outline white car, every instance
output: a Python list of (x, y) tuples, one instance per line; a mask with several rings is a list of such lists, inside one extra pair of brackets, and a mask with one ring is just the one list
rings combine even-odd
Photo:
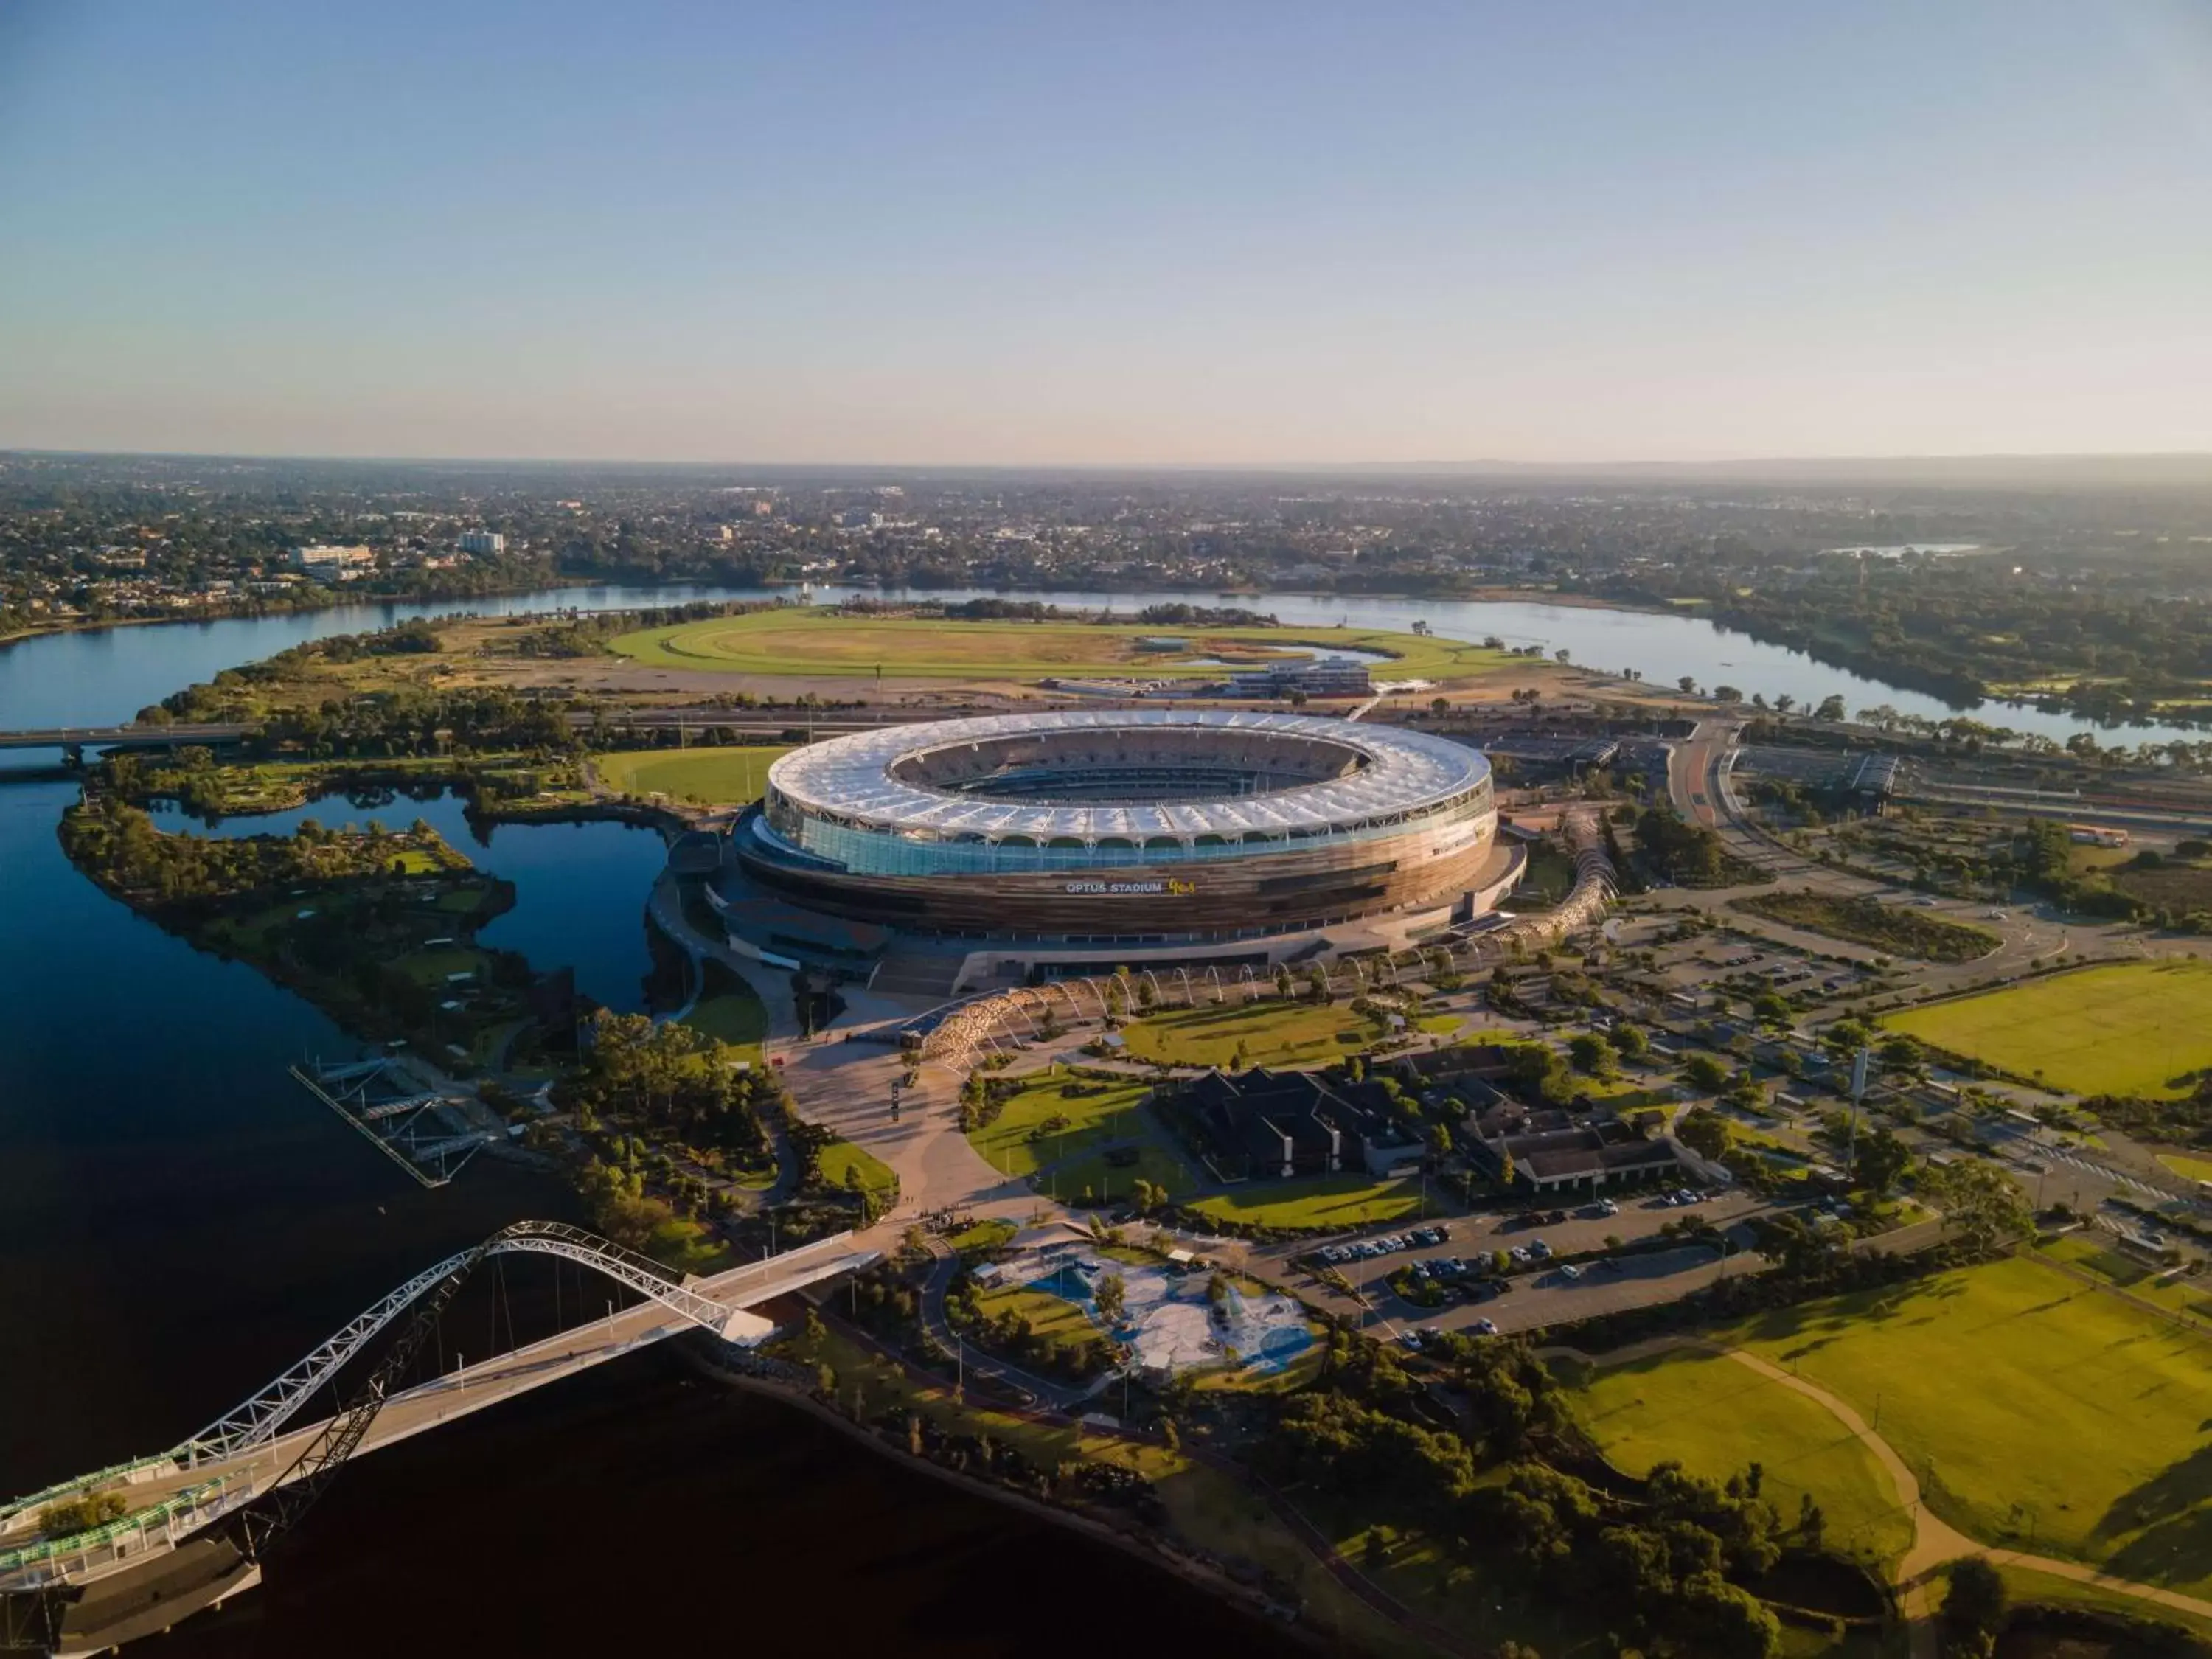
[(1571, 1262), (1562, 1266), (1559, 1270), (1561, 1276), (1569, 1281), (1578, 1280), (1583, 1275), (1583, 1268)]

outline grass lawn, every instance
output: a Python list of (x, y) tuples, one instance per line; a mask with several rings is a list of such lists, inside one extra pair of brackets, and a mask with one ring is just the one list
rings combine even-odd
[(857, 1171), (860, 1185), (870, 1191), (889, 1196), (896, 1192), (898, 1182), (893, 1171), (872, 1154), (854, 1143), (840, 1139), (832, 1140), (822, 1148), (818, 1160), (825, 1182), (835, 1188), (846, 1189), (850, 1174)]
[(744, 1049), (757, 1067), (760, 1062), (758, 1047), (769, 1030), (769, 1012), (749, 983), (722, 963), (710, 960), (705, 963), (702, 993), (690, 1011), (684, 1018), (683, 1024), (727, 1044)]
[(1764, 1492), (1789, 1523), (1795, 1521), (1802, 1495), (1808, 1492), (1826, 1514), (1829, 1545), (1885, 1562), (1902, 1555), (1912, 1541), (1911, 1518), (1898, 1508), (1893, 1488), (1872, 1455), (1823, 1407), (1725, 1357), (1683, 1352), (1595, 1371), (1576, 1396), (1581, 1419), (1614, 1463), (1639, 1475), (1660, 1461), (1678, 1460), (1690, 1473), (1723, 1480), (1755, 1460), (1765, 1470)]
[(704, 1226), (696, 1221), (673, 1217), (657, 1226), (647, 1245), (645, 1253), (668, 1267), (685, 1273), (711, 1275), (736, 1265), (732, 1248), (708, 1240)]
[(2212, 1182), (2212, 1159), (2177, 1153), (2161, 1153), (2157, 1155), (2159, 1162), (2171, 1171), (2185, 1179), (2199, 1182)]
[(2102, 966), (2050, 976), (1986, 994), (1886, 1016), (1881, 1024), (1935, 1045), (2081, 1094), (2107, 1093), (2171, 1097), (2186, 1091), (2181, 1077), (2212, 1065), (2212, 965), (2190, 957)]
[(416, 983), (434, 988), (445, 985), (453, 973), (471, 972), (477, 977), (467, 983), (471, 987), (485, 982), (487, 963), (483, 953), (471, 947), (455, 945), (411, 950), (398, 959), (397, 964)]
[(2202, 1619), (2184, 1611), (2109, 1589), (2010, 1565), (1998, 1565), (2012, 1603), (2034, 1603), (2081, 1607), (2138, 1620), (2150, 1620), (2179, 1626), (2203, 1636), (2212, 1636), (2212, 1620)]
[(2093, 1273), (2130, 1294), (2177, 1313), (2212, 1321), (2212, 1283), (2201, 1276), (2169, 1280), (2163, 1273), (2106, 1244), (2106, 1234), (2085, 1231), (2069, 1234), (2037, 1248), (2045, 1257)]
[(1047, 1292), (1012, 1287), (983, 1291), (976, 1298), (978, 1310), (987, 1318), (1016, 1316), (1027, 1319), (1036, 1337), (1056, 1348), (1079, 1346), (1102, 1334), (1100, 1330), (1077, 1304)]
[(2163, 1317), (2028, 1260), (2013, 1258), (1893, 1290), (1835, 1298), (1763, 1315), (1734, 1334), (1745, 1346), (1844, 1398), (1871, 1419), (1917, 1474), (1931, 1508), (1968, 1534), (1996, 1545), (2027, 1546), (2040, 1551), (2095, 1561), (2120, 1575), (2203, 1594), (2212, 1578), (2212, 1341)]
[[(1004, 1103), (993, 1123), (969, 1133), (969, 1144), (994, 1168), (1012, 1176), (1032, 1175), (1048, 1164), (1086, 1157), (1117, 1137), (1150, 1137), (1153, 1128), (1138, 1109), (1150, 1085), (1137, 1078), (1110, 1082), (1076, 1077), (1057, 1066), (1041, 1073)], [(1043, 1126), (1054, 1118), (1066, 1118), (1066, 1127), (1047, 1133)]]
[[(1513, 659), (1480, 646), (1411, 634), (1326, 628), (1241, 628), (1169, 630), (1146, 625), (854, 617), (824, 610), (786, 608), (641, 630), (612, 640), (611, 650), (650, 665), (775, 677), (873, 674), (878, 669), (896, 678), (1027, 678), (1073, 672), (1142, 672), (1146, 678), (1221, 676), (1220, 659), (1307, 659), (1318, 649), (1360, 650), (1391, 658), (1376, 670), (1389, 678), (1463, 679), (1508, 665)], [(1171, 634), (1187, 643), (1181, 652), (1139, 652), (1139, 638)]]
[(1100, 1203), (1131, 1198), (1139, 1178), (1166, 1189), (1171, 1195), (1185, 1194), (1200, 1184), (1200, 1176), (1165, 1141), (1148, 1139), (1137, 1144), (1135, 1164), (1117, 1166), (1109, 1162), (1103, 1152), (1059, 1163), (1051, 1170), (1048, 1181), (1061, 1199), (1079, 1200), (1087, 1192)]
[(1244, 1063), (1256, 1066), (1316, 1065), (1334, 1061), (1376, 1039), (1380, 1028), (1343, 1004), (1318, 1004), (1270, 1000), (1240, 1005), (1235, 1003), (1161, 1012), (1136, 1019), (1123, 1028), (1127, 1055), (1139, 1061), (1183, 1066), (1229, 1066), (1243, 1044)]
[(602, 784), (619, 793), (648, 795), (657, 793), (706, 805), (744, 805), (760, 798), (769, 763), (789, 750), (784, 745), (611, 751), (594, 757), (592, 764)]
[(1013, 1223), (1000, 1218), (991, 1218), (979, 1222), (961, 1232), (951, 1236), (946, 1241), (955, 1250), (964, 1254), (987, 1252), (1001, 1247), (1011, 1242), (1018, 1231)]
[[(1400, 1176), (1377, 1181), (1362, 1173), (1346, 1173), (1293, 1180), (1248, 1182), (1227, 1194), (1201, 1200), (1192, 1207), (1215, 1219), (1277, 1228), (1352, 1228), (1413, 1216), (1420, 1207), (1420, 1185), (1417, 1177)], [(1443, 1207), (1431, 1198), (1429, 1214), (1443, 1214)]]

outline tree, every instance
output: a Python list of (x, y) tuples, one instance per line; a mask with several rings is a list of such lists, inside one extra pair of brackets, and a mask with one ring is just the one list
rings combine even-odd
[(1675, 1134), (1682, 1143), (1705, 1158), (1717, 1162), (1725, 1155), (1732, 1141), (1732, 1127), (1727, 1119), (1707, 1108), (1698, 1107), (1685, 1114), (1677, 1125)]
[(1894, 1131), (1886, 1127), (1861, 1137), (1857, 1144), (1856, 1176), (1863, 1187), (1877, 1196), (1887, 1195), (1911, 1164), (1911, 1150)]
[(1612, 1044), (1624, 1060), (1640, 1060), (1646, 1057), (1650, 1051), (1649, 1039), (1642, 1029), (1635, 1025), (1624, 1024), (1616, 1026), (1612, 1035)]
[(1818, 721), (1840, 722), (1847, 718), (1844, 697), (1839, 694), (1831, 694), (1819, 704), (1814, 716)]
[(1576, 1069), (1594, 1077), (1603, 1078), (1613, 1075), (1618, 1065), (1614, 1048), (1599, 1034), (1584, 1032), (1577, 1034), (1569, 1043), (1570, 1058)]
[(1724, 1066), (1712, 1055), (1700, 1053), (1691, 1055), (1683, 1065), (1682, 1074), (1686, 1082), (1700, 1092), (1716, 1093), (1727, 1085), (1728, 1073)]
[(1977, 1246), (1986, 1248), (2006, 1237), (2027, 1232), (2033, 1222), (2026, 1196), (2008, 1175), (1995, 1166), (1974, 1159), (1962, 1158), (1945, 1165), (1929, 1165), (1919, 1176), (1917, 1192), (1923, 1200), (1941, 1212), (1946, 1227)]
[(1818, 1551), (1823, 1547), (1825, 1534), (1825, 1514), (1820, 1504), (1814, 1498), (1810, 1492), (1801, 1492), (1799, 1513), (1795, 1530), (1799, 1542), (1808, 1550)]
[(1109, 1328), (1121, 1323), (1126, 1310), (1126, 1282), (1121, 1274), (1109, 1273), (1103, 1275), (1093, 1286), (1093, 1299), (1102, 1322)]
[(1823, 1048), (1832, 1061), (1839, 1066), (1848, 1066), (1860, 1048), (1869, 1045), (1873, 1036), (1872, 1027), (1855, 1018), (1844, 1018), (1832, 1023), (1821, 1034), (1820, 1041)]
[(1684, 695), (1695, 695), (1697, 689), (1697, 683), (1693, 676), (1686, 674), (1679, 678), (1677, 684), (1680, 690)]
[(1947, 1570), (1948, 1583), (1941, 1613), (1946, 1655), (1984, 1656), (1991, 1652), (2004, 1622), (2008, 1595), (2002, 1575), (1984, 1556), (1969, 1556), (1952, 1562)]

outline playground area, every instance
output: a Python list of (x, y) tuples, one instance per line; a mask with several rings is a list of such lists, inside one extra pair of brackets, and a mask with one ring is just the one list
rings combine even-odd
[[(1303, 1307), (1290, 1297), (1247, 1290), (1226, 1277), (1127, 1252), (1109, 1260), (1088, 1246), (1071, 1243), (988, 1267), (976, 1275), (982, 1282), (1024, 1288), (1067, 1301), (1127, 1346), (1140, 1374), (1157, 1380), (1194, 1370), (1238, 1370), (1250, 1376), (1281, 1372), (1315, 1344)], [(1098, 1310), (1096, 1287), (1108, 1275), (1118, 1275), (1123, 1284), (1121, 1318), (1109, 1327)]]

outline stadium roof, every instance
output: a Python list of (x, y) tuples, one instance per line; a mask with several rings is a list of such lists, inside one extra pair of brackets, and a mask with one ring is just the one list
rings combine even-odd
[[(1076, 838), (1264, 835), (1325, 831), (1425, 811), (1478, 786), (1490, 773), (1479, 751), (1443, 738), (1336, 719), (1245, 711), (1243, 710), (1068, 711), (976, 718), (893, 727), (829, 739), (791, 752), (772, 763), (769, 785), (794, 804), (872, 828), (945, 838)], [(1231, 761), (1237, 734), (1271, 735), (1336, 744), (1364, 757), (1367, 763), (1340, 778), (1251, 795), (1147, 805), (1073, 805), (1003, 800), (927, 787), (890, 775), (896, 762), (945, 747), (1052, 732), (1170, 732), (1218, 731)]]

